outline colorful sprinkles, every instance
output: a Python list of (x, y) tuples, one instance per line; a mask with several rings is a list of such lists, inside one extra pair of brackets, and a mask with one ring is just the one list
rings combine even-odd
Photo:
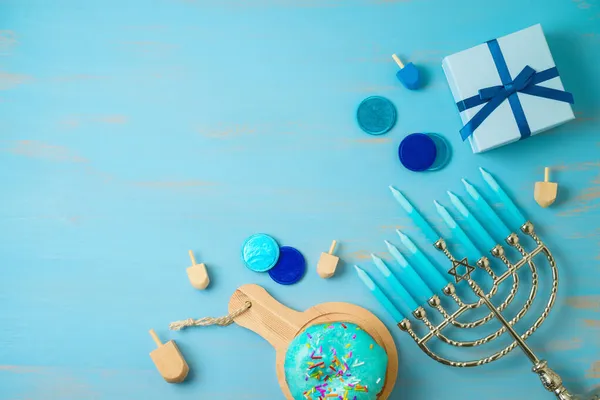
[[(382, 390), (384, 383), (380, 376), (375, 383), (375, 376), (367, 380), (371, 383), (363, 383), (359, 377), (361, 368), (367, 368), (364, 360), (373, 357), (375, 353), (364, 354), (364, 349), (374, 350), (374, 343), (364, 344), (364, 336), (362, 344), (363, 354), (367, 358), (359, 359), (360, 351), (355, 347), (361, 345), (355, 332), (346, 334), (344, 331), (355, 327), (354, 324), (344, 323), (324, 324), (322, 329), (329, 333), (322, 334), (317, 332), (308, 333), (304, 336), (308, 341), (305, 346), (310, 350), (299, 353), (304, 359), (304, 372), (301, 379), (309, 385), (307, 390), (299, 391), (303, 397), (295, 397), (295, 399), (311, 400), (325, 400), (329, 399), (350, 400), (375, 399), (377, 394)], [(338, 348), (327, 343), (327, 338), (323, 335), (334, 335), (336, 339), (344, 338), (349, 341), (345, 343), (335, 342)], [(369, 384), (374, 384), (375, 394), (369, 389)], [(388, 364), (385, 356), (385, 362), (384, 366)], [(361, 330), (356, 325), (356, 331)], [(336, 333), (336, 329), (343, 330)], [(384, 351), (378, 347), (377, 351)], [(385, 373), (385, 369), (381, 372)]]

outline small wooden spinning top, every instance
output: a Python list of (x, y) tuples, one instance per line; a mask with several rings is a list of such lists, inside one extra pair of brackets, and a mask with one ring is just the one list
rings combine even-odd
[(332, 277), (335, 273), (337, 265), (339, 261), (339, 257), (333, 255), (337, 243), (334, 239), (328, 253), (323, 252), (318, 262), (317, 268), (317, 272), (319, 276), (325, 279)]
[(204, 263), (197, 264), (192, 250), (189, 250), (189, 254), (192, 264), (187, 270), (188, 277), (192, 286), (199, 290), (203, 290), (209, 285), (210, 281), (206, 268)]
[(171, 340), (165, 344), (162, 343), (153, 329), (152, 328), (149, 332), (158, 347), (149, 354), (159, 372), (165, 380), (170, 383), (180, 383), (184, 381), (188, 374), (189, 368), (183, 356), (179, 350), (175, 342)]
[(557, 191), (558, 185), (554, 182), (549, 182), (549, 167), (545, 167), (545, 175), (544, 182), (536, 182), (534, 189), (534, 199), (541, 207), (545, 208), (549, 206), (555, 202), (557, 195)]

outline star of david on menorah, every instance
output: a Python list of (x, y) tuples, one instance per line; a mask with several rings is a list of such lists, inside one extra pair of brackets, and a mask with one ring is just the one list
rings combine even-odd
[[(517, 227), (536, 246), (529, 252), (521, 245), (519, 235), (510, 229), (481, 195), (474, 186), (465, 180), (463, 182), (469, 195), (474, 202), (485, 226), (472, 214), (457, 196), (449, 191), (450, 200), (469, 228), (473, 241), (442, 205), (435, 201), (437, 211), (462, 247), (460, 259), (454, 256), (447, 243), (397, 189), (390, 187), (393, 195), (432, 245), (453, 264), (449, 271), (431, 262), (409, 237), (398, 230), (401, 242), (410, 255), (410, 263), (391, 242), (385, 242), (391, 255), (400, 267), (398, 274), (393, 274), (381, 258), (372, 255), (374, 263), (400, 300), (395, 306), (363, 269), (355, 267), (359, 276), (380, 302), (398, 323), (400, 329), (408, 333), (420, 348), (431, 358), (443, 364), (454, 367), (475, 367), (496, 361), (519, 347), (532, 363), (532, 371), (538, 375), (545, 389), (553, 393), (559, 400), (600, 400), (600, 389), (583, 397), (574, 396), (564, 387), (561, 377), (549, 367), (546, 361), (538, 358), (525, 341), (538, 329), (548, 316), (555, 302), (558, 288), (558, 270), (551, 252), (535, 233), (534, 225), (527, 220), (490, 174), (480, 169), (485, 181), (505, 208), (508, 225)], [(492, 349), (485, 356), (470, 360), (454, 360), (447, 358), (432, 350), (429, 342), (434, 338), (447, 345), (460, 348), (472, 348), (492, 343), (496, 339), (508, 335), (511, 342)], [(520, 335), (514, 328), (529, 311), (538, 293), (539, 280), (538, 271), (538, 258), (546, 264), (551, 276), (551, 285), (544, 308), (531, 325)], [(523, 287), (518, 271), (524, 266), (528, 267), (531, 278), (528, 297), (512, 319), (508, 320), (502, 315)], [(493, 319), (501, 324), (500, 328), (475, 340), (455, 340), (446, 335), (451, 328), (466, 330), (485, 329)], [(476, 301), (468, 302), (458, 294), (455, 285), (466, 283), (476, 297)], [(514, 262), (509, 259), (503, 246), (495, 241), (490, 233), (501, 238), (521, 256)], [(426, 307), (436, 314), (437, 323), (427, 315)], [(476, 266), (483, 271), (482, 277), (475, 280)], [(502, 297), (500, 289), (504, 281), (508, 293)], [(478, 309), (486, 310), (482, 317), (473, 317)], [(414, 326), (410, 319), (418, 320), (420, 326)], [(450, 274), (454, 281), (449, 283), (446, 274)], [(489, 259), (481, 249), (489, 250)]]

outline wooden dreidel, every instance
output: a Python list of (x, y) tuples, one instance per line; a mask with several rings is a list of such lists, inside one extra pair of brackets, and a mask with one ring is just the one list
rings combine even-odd
[(396, 75), (397, 79), (408, 89), (415, 90), (421, 87), (421, 81), (420, 74), (418, 68), (412, 63), (404, 64), (395, 53), (391, 56), (400, 68)]
[(204, 263), (197, 264), (192, 250), (189, 250), (189, 255), (192, 262), (192, 265), (186, 269), (191, 285), (195, 288), (201, 290), (205, 289), (209, 284), (210, 280)]
[(549, 167), (545, 167), (545, 175), (544, 182), (536, 182), (534, 189), (534, 199), (541, 207), (545, 208), (549, 206), (555, 202), (557, 195), (557, 191), (558, 185), (554, 182), (549, 182)]
[(180, 383), (184, 381), (188, 374), (189, 368), (184, 358), (180, 352), (175, 342), (171, 340), (165, 344), (162, 343), (152, 328), (149, 332), (156, 344), (158, 348), (154, 350), (149, 354), (159, 372), (165, 380), (170, 383)]
[(317, 268), (317, 272), (319, 276), (325, 279), (329, 278), (333, 276), (336, 270), (337, 265), (339, 261), (339, 257), (333, 255), (337, 243), (334, 239), (328, 253), (323, 252), (318, 262)]

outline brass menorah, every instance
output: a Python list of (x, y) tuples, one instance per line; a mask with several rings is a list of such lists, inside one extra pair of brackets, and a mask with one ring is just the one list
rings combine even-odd
[[(512, 264), (507, 258), (504, 249), (500, 244), (490, 252), (506, 266), (505, 272), (499, 276), (491, 270), (489, 258), (481, 257), (477, 262), (477, 266), (485, 271), (492, 280), (492, 287), (487, 294), (471, 277), (474, 267), (455, 258), (449, 250), (445, 240), (440, 238), (434, 245), (453, 263), (453, 267), (449, 272), (454, 276), (456, 283), (464, 280), (479, 298), (477, 302), (465, 303), (456, 292), (454, 284), (450, 283), (442, 291), (456, 304), (457, 308), (453, 313), (448, 312), (437, 295), (429, 299), (428, 305), (438, 311), (443, 317), (443, 321), (436, 325), (431, 323), (424, 308), (420, 307), (412, 314), (427, 327), (428, 332), (420, 337), (413, 329), (409, 320), (405, 319), (399, 323), (399, 328), (408, 333), (423, 351), (434, 360), (446, 365), (456, 367), (473, 367), (483, 365), (498, 360), (509, 353), (519, 345), (533, 365), (532, 371), (537, 373), (544, 387), (555, 394), (559, 400), (572, 400), (577, 398), (569, 393), (562, 383), (561, 377), (548, 366), (546, 361), (539, 359), (525, 342), (542, 324), (547, 317), (555, 302), (558, 286), (558, 271), (552, 254), (543, 242), (537, 237), (532, 222), (527, 222), (520, 230), (536, 242), (537, 246), (532, 252), (526, 252), (519, 242), (519, 236), (513, 232), (507, 239), (507, 243), (519, 251), (523, 258)], [(459, 347), (473, 347), (485, 344), (504, 334), (507, 331), (514, 340), (507, 346), (486, 357), (468, 361), (456, 361), (445, 358), (432, 351), (428, 346), (428, 342), (434, 337), (449, 345)], [(535, 322), (522, 334), (518, 334), (513, 327), (529, 310), (538, 292), (538, 273), (533, 258), (540, 253), (545, 256), (552, 275), (552, 283), (547, 303)], [(483, 325), (494, 318), (503, 325), (497, 331), (477, 340), (467, 341), (459, 341), (448, 338), (443, 332), (449, 324), (462, 329), (472, 329)], [(532, 280), (528, 298), (515, 316), (508, 322), (501, 313), (510, 305), (518, 291), (520, 282), (517, 271), (526, 264), (530, 267)], [(502, 303), (494, 305), (491, 300), (496, 294), (501, 283), (512, 277), (512, 288)], [(486, 316), (470, 322), (460, 322), (459, 317), (471, 310), (476, 309), (483, 306), (487, 307), (490, 312)], [(600, 399), (600, 394), (594, 394), (584, 399), (595, 400)], [(463, 265), (466, 273), (461, 274), (457, 271), (457, 267)]]
[[(525, 341), (546, 321), (556, 299), (559, 281), (555, 260), (547, 246), (537, 236), (533, 224), (522, 216), (514, 204), (486, 171), (482, 171), (484, 177), (507, 209), (525, 221), (520, 227), (521, 234), (536, 245), (530, 252), (521, 245), (520, 236), (514, 231), (505, 236), (505, 242), (520, 255), (516, 262), (511, 262), (504, 246), (500, 244), (493, 245), (489, 252), (491, 256), (471, 257), (476, 259), (475, 266), (471, 265), (466, 257), (455, 257), (444, 239), (440, 237), (400, 192), (391, 186), (394, 196), (436, 249), (444, 254), (453, 265), (448, 272), (455, 280), (444, 285), (439, 295), (427, 296), (426, 305), (413, 308), (416, 303), (409, 298), (415, 298), (414, 289), (410, 287), (419, 277), (433, 289), (432, 276), (443, 271), (431, 262), (406, 235), (398, 231), (404, 245), (414, 257), (415, 270), (420, 273), (398, 280), (378, 257), (373, 256), (375, 263), (396, 292), (404, 299), (408, 298), (410, 305), (403, 304), (400, 312), (389, 300), (377, 286), (372, 290), (385, 307), (399, 320), (398, 327), (408, 333), (418, 346), (431, 358), (445, 365), (462, 368), (474, 367), (490, 363), (500, 359), (519, 346), (532, 363), (532, 371), (538, 375), (545, 389), (553, 393), (559, 400), (600, 400), (600, 389), (583, 397), (574, 396), (564, 386), (561, 377), (549, 367), (547, 362), (537, 357)], [(430, 344), (433, 337), (447, 345), (459, 348), (471, 348), (490, 343), (507, 335), (511, 338), (510, 343), (504, 347), (497, 346), (484, 356), (465, 361), (450, 359), (433, 350)], [(552, 280), (546, 304), (541, 312), (525, 332), (518, 334), (514, 327), (530, 310), (538, 294), (539, 279), (537, 259), (542, 259), (549, 269)], [(516, 314), (509, 322), (502, 313), (509, 307), (523, 286), (518, 273), (526, 265), (532, 277), (528, 297)], [(494, 332), (482, 336), (475, 340), (456, 340), (448, 336), (450, 327), (466, 330), (487, 326), (491, 320), (498, 321), (502, 326)], [(436, 202), (440, 214), (453, 233), (472, 256), (476, 247), (444, 207)], [(454, 194), (450, 193), (452, 202), (469, 223), (476, 234), (486, 235), (488, 245), (494, 243), (487, 231)], [(489, 219), (488, 223), (505, 225), (490, 206), (468, 182), (464, 181), (469, 193)], [(463, 280), (476, 296), (476, 301), (468, 302), (456, 292), (457, 285)], [(410, 274), (414, 274), (412, 267), (392, 243), (386, 242), (391, 253), (401, 267), (411, 269)], [(501, 302), (497, 304), (500, 289), (504, 282), (503, 288), (510, 289)], [(426, 306), (438, 315), (434, 319), (442, 322), (435, 323), (427, 316)], [(474, 280), (472, 276), (477, 267), (484, 271), (482, 279)], [(420, 327), (414, 326), (407, 317), (412, 308), (412, 317), (421, 322)], [(485, 313), (477, 315), (478, 319), (468, 318), (476, 310), (481, 308)], [(487, 292), (479, 285), (489, 279)], [(359, 275), (367, 275), (358, 267)], [(505, 232), (511, 232), (506, 226)]]

